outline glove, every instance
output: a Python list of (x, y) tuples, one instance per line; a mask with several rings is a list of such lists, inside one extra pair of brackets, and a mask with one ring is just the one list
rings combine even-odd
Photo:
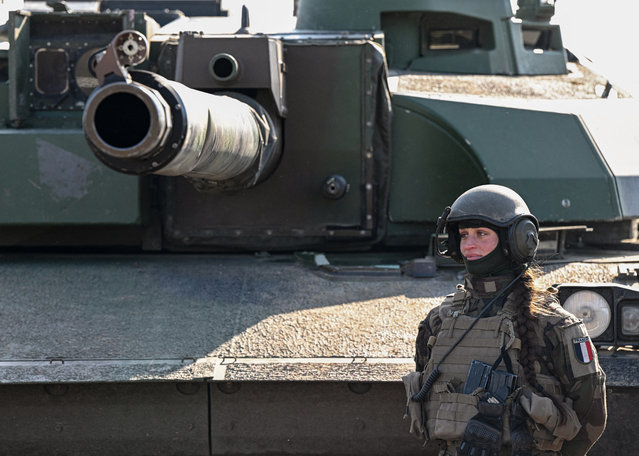
[(532, 450), (533, 440), (528, 428), (526, 421), (527, 414), (517, 400), (512, 405), (510, 418), (511, 434), (511, 456), (532, 456)]
[(470, 419), (465, 429), (462, 441), (458, 449), (459, 456), (498, 456), (501, 448), (503, 423), (504, 405), (500, 403), (493, 403), (486, 400), (480, 400), (478, 404), (479, 413)]

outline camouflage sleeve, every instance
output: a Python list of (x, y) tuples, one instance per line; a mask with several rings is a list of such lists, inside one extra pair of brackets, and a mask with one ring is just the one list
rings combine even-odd
[(562, 455), (569, 456), (585, 455), (599, 438), (605, 429), (607, 415), (605, 389), (605, 375), (599, 365), (596, 350), (589, 337), (583, 324), (578, 321), (573, 321), (565, 326), (557, 327), (550, 334), (550, 341), (552, 348), (552, 361), (553, 373), (561, 383), (566, 397), (570, 398), (573, 402), (572, 406), (578, 417), (582, 427), (577, 435), (571, 440), (564, 443), (562, 450)]
[(441, 325), (441, 320), (439, 314), (439, 305), (431, 310), (423, 321), (419, 323), (416, 341), (416, 350), (414, 359), (416, 364), (416, 371), (421, 372), (427, 364), (430, 357), (430, 350), (428, 347), (428, 341), (431, 336), (437, 334)]

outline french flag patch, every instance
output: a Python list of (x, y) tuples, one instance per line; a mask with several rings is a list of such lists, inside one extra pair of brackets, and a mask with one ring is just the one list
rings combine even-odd
[(587, 364), (591, 362), (593, 358), (593, 349), (589, 337), (584, 337), (573, 339), (573, 342), (576, 354), (577, 359), (581, 362)]

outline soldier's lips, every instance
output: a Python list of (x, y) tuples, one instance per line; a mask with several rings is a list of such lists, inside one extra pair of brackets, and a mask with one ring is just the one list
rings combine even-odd
[(473, 254), (466, 256), (466, 260), (471, 261), (473, 261), (482, 258), (482, 255), (471, 255)]

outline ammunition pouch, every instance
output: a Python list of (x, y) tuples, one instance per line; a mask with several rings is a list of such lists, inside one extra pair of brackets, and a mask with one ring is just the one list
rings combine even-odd
[(517, 382), (517, 375), (496, 369), (485, 363), (473, 359), (465, 381), (463, 390), (464, 394), (473, 394), (478, 388), (490, 392), (499, 402), (504, 403), (510, 394), (515, 390)]
[(421, 440), (428, 440), (428, 433), (425, 426), (426, 419), (425, 412), (425, 405), (423, 401), (415, 401), (411, 398), (421, 390), (423, 372), (412, 372), (402, 378), (405, 387), (407, 398), (406, 409), (404, 419), (410, 418), (410, 425), (409, 432), (417, 438)]
[[(457, 441), (462, 440), (468, 421), (477, 415), (477, 397), (473, 395), (467, 395), (459, 393), (441, 392), (434, 392), (426, 403), (427, 419), (427, 428), (431, 439), (436, 439), (448, 441)], [(436, 390), (441, 385), (435, 385)]]

